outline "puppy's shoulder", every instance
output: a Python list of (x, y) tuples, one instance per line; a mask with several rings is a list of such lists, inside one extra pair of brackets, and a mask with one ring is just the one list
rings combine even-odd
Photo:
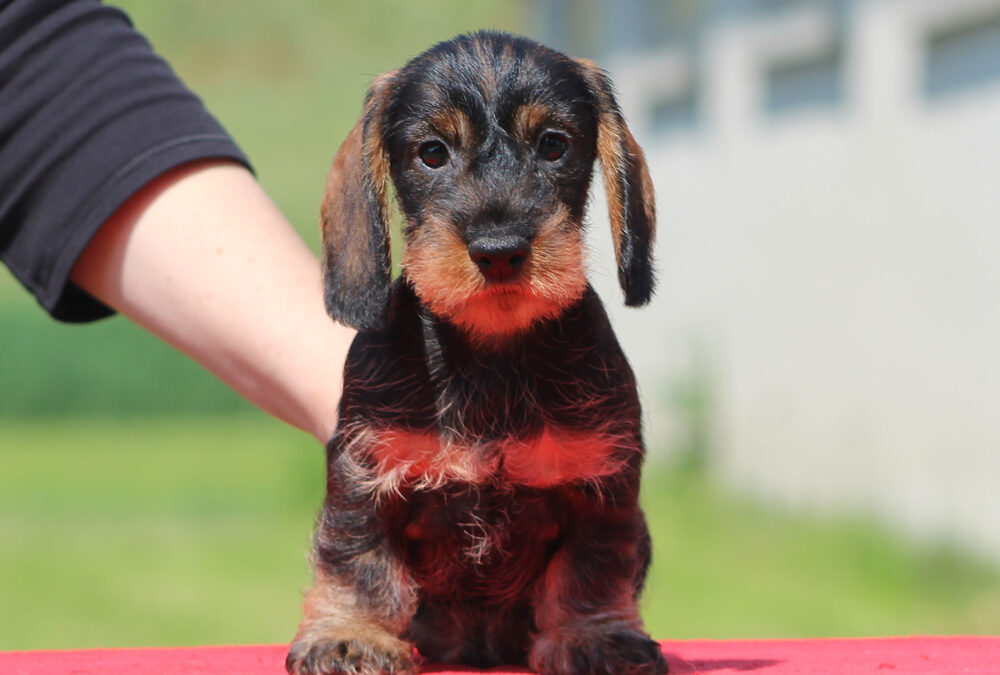
[(580, 299), (563, 313), (559, 318), (543, 326), (539, 337), (540, 341), (548, 345), (558, 352), (570, 347), (575, 349), (596, 350), (606, 357), (625, 359), (603, 303), (594, 289), (588, 284), (586, 290)]
[(344, 392), (341, 404), (341, 416), (377, 419), (420, 426), (433, 423), (433, 393), (430, 388), (425, 345), (422, 335), (422, 322), (419, 303), (408, 284), (398, 280), (392, 290), (385, 320), (380, 328), (358, 332), (350, 348), (344, 370)]
[(421, 311), (420, 303), (411, 286), (401, 278), (394, 282), (382, 324), (378, 328), (359, 331), (352, 344), (348, 356), (348, 363), (378, 354), (387, 352), (401, 354), (412, 351), (419, 351), (422, 342)]

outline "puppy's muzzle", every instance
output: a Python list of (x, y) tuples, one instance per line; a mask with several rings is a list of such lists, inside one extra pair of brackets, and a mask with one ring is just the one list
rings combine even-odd
[(516, 277), (526, 262), (530, 253), (530, 243), (526, 238), (516, 235), (481, 236), (468, 244), (468, 252), (470, 257), (487, 280), (494, 282), (509, 281)]

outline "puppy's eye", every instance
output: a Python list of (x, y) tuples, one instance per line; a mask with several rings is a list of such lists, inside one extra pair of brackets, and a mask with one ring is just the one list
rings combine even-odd
[(419, 149), (418, 153), (421, 160), (427, 167), (434, 169), (443, 167), (447, 162), (449, 158), (449, 153), (447, 147), (441, 141), (429, 141), (422, 144)]
[(562, 158), (568, 148), (568, 138), (562, 134), (554, 132), (546, 132), (540, 138), (538, 144), (538, 154), (544, 161), (554, 162)]

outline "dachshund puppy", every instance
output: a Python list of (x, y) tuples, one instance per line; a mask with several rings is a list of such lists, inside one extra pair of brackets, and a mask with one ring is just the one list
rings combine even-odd
[[(621, 286), (628, 306), (646, 304), (653, 290), (654, 195), (643, 156), (623, 120), (607, 77), (591, 62), (572, 59), (525, 38), (483, 31), (438, 44), (400, 69), (377, 77), (366, 99), (362, 116), (333, 160), (322, 207), (326, 304), (332, 317), (359, 330), (348, 357), (337, 431), (328, 446), (327, 495), (315, 534), (315, 586), (306, 596), (304, 617), (285, 664), (290, 674), (411, 673), (416, 669), (414, 647), (429, 661), (470, 665), (525, 664), (543, 675), (654, 675), (667, 669), (659, 647), (644, 631), (636, 603), (650, 559), (650, 540), (638, 498), (643, 449), (636, 383), (599, 300), (585, 278), (583, 220), (595, 159), (603, 169)], [(388, 185), (390, 178), (406, 224), (401, 278), (392, 282), (387, 225)]]

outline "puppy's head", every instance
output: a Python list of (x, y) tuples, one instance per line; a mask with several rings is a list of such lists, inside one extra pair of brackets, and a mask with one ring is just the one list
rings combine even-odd
[(642, 305), (650, 299), (654, 283), (651, 256), (655, 221), (653, 191), (643, 156), (623, 120), (607, 77), (592, 63), (571, 58), (524, 38), (494, 33), (476, 33), (439, 44), (397, 70), (377, 78), (367, 96), (363, 114), (334, 159), (323, 202), (322, 225), (327, 309), (334, 318), (363, 330), (380, 326), (387, 302), (390, 282), (386, 184), (391, 177), (406, 224), (403, 271), (423, 303), (436, 315), (457, 325), (474, 339), (495, 340), (517, 334), (541, 319), (556, 316), (580, 297), (586, 289), (582, 226), (594, 160), (600, 160), (603, 169), (620, 280), (627, 305)]

